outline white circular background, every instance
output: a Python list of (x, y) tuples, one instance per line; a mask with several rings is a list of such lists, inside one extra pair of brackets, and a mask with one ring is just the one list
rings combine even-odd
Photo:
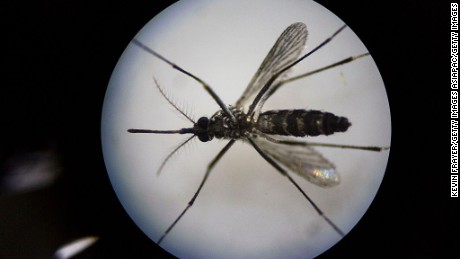
[[(134, 221), (155, 242), (186, 206), (198, 187), (208, 164), (225, 145), (226, 139), (202, 143), (196, 139), (180, 150), (164, 168), (160, 176), (156, 176), (156, 171), (166, 156), (189, 135), (130, 134), (128, 128), (177, 129), (193, 126), (170, 106), (154, 85), (153, 76), (177, 105), (191, 114), (195, 120), (202, 116), (210, 116), (220, 108), (198, 83), (131, 43), (121, 57), (113, 73), (105, 98), (102, 117), (102, 138), (105, 163), (113, 186), (122, 204)], [(164, 240), (161, 246), (176, 256), (183, 258), (278, 258), (313, 257), (325, 251), (342, 238), (322, 219), (289, 181), (263, 160), (251, 146), (238, 141), (216, 165), (195, 204)], [(209, 84), (226, 104), (234, 104), (245, 88), (265, 56), (284, 29), (294, 22), (302, 22), (307, 25), (308, 33), (306, 53), (341, 27), (343, 22), (323, 7), (311, 1), (294, 0), (280, 1), (255, 0), (222, 1), (200, 0), (196, 1), (181, 1), (171, 6), (155, 17), (136, 35), (137, 39)], [(326, 137), (309, 137), (311, 141), (354, 145), (389, 146), (391, 130), (389, 106), (382, 80), (373, 59), (369, 56), (292, 83), (279, 90), (265, 105), (264, 110), (277, 109), (318, 109), (346, 117), (353, 123), (347, 132)], [(341, 176), (341, 184), (332, 188), (318, 187), (295, 175), (291, 175), (332, 221), (347, 233), (359, 221), (370, 205), (382, 181), (389, 153), (327, 148), (316, 148), (334, 164)], [(291, 70), (291, 75), (297, 75), (367, 51), (365, 47), (350, 28), (346, 28), (334, 40)]]

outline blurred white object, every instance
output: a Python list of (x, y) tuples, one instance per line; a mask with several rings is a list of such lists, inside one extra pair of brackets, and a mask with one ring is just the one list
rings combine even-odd
[(73, 241), (66, 244), (59, 248), (56, 252), (54, 256), (59, 259), (63, 259), (70, 258), (81, 252), (89, 247), (99, 240), (99, 237), (93, 236), (88, 236)]
[(16, 154), (10, 157), (6, 162), (4, 174), (1, 180), (0, 184), (2, 192), (11, 193), (26, 192), (46, 188), (53, 184), (56, 180), (61, 171), (61, 166), (56, 153), (52, 148), (47, 150), (43, 150)]

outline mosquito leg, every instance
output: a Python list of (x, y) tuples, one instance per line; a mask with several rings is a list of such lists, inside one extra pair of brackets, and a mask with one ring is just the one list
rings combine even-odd
[(277, 90), (283, 85), (290, 82), (303, 78), (307, 77), (314, 74), (330, 69), (337, 66), (343, 65), (358, 59), (369, 55), (369, 53), (365, 53), (363, 54), (349, 57), (342, 60), (334, 63), (330, 65), (314, 70), (297, 76), (289, 78), (285, 80), (281, 81), (267, 92), (267, 99)]
[(345, 145), (335, 144), (324, 143), (312, 142), (304, 142), (286, 141), (282, 141), (278, 143), (290, 145), (311, 146), (330, 147), (337, 148), (356, 149), (363, 150), (380, 152), (389, 149), (389, 147), (366, 146)]
[(139, 47), (148, 53), (158, 58), (171, 66), (175, 69), (187, 75), (194, 79), (201, 84), (204, 88), (212, 97), (217, 103), (224, 112), (231, 118), (233, 122), (236, 122), (236, 119), (232, 113), (219, 97), (212, 89), (212, 88), (201, 79), (180, 67), (162, 56), (153, 50), (136, 39), (133, 39), (132, 42)]
[(252, 139), (252, 138), (248, 137), (249, 142), (250, 142), (259, 154), (269, 163), (280, 173), (288, 178), (288, 179), (301, 193), (308, 201), (322, 218), (341, 236), (345, 236), (344, 232), (333, 223), (323, 212), (313, 201), (303, 190), (287, 172), (284, 168), (283, 168), (275, 161), (268, 155), (260, 149)]
[(332, 64), (312, 71), (284, 80), (279, 82), (271, 88), (270, 88), (260, 101), (257, 106), (254, 113), (253, 117), (256, 121), (259, 116), (262, 107), (267, 99), (271, 97), (279, 88), (287, 83), (300, 79), (304, 78), (317, 73), (324, 71), (328, 69), (348, 63), (355, 60), (369, 55), (369, 53), (365, 53), (360, 55), (356, 56), (349, 57), (340, 61), (336, 62)]
[(211, 171), (215, 165), (230, 148), (234, 143), (235, 142), (234, 138), (227, 143), (227, 144), (217, 155), (211, 162), (208, 166), (205, 174), (197, 190), (191, 200), (189, 201), (187, 206), (171, 225), (168, 228), (158, 241), (157, 243), (160, 244), (162, 241), (178, 222), (184, 215), (187, 211), (193, 204), (205, 183)]
[(314, 146), (327, 147), (338, 148), (355, 149), (362, 150), (379, 152), (382, 151), (387, 150), (390, 148), (388, 147), (366, 146), (347, 145), (333, 144), (328, 143), (310, 142), (304, 142), (300, 141), (290, 140), (279, 139), (273, 138), (259, 131), (258, 130), (258, 134), (269, 141), (280, 144), (290, 145), (303, 146)]
[(306, 146), (311, 146), (328, 147), (337, 148), (354, 149), (379, 152), (390, 149), (388, 147), (366, 146), (347, 145), (333, 144), (328, 143), (308, 142), (300, 142), (288, 140), (280, 140), (282, 141), (277, 141), (277, 143), (289, 145)]

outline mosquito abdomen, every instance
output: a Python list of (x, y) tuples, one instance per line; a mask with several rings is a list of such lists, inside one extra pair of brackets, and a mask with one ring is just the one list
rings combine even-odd
[(262, 132), (268, 134), (292, 136), (300, 137), (307, 136), (330, 135), (336, 132), (345, 132), (351, 124), (349, 122), (347, 118), (338, 116), (331, 113), (314, 110), (272, 110), (261, 113), (257, 122), (257, 128)]

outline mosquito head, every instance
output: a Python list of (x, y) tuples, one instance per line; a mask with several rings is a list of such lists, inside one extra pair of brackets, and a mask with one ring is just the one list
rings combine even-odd
[(208, 129), (209, 123), (209, 119), (206, 117), (201, 117), (195, 124), (193, 128), (193, 133), (198, 137), (200, 141), (205, 142), (209, 141), (213, 139), (213, 135), (209, 135)]

